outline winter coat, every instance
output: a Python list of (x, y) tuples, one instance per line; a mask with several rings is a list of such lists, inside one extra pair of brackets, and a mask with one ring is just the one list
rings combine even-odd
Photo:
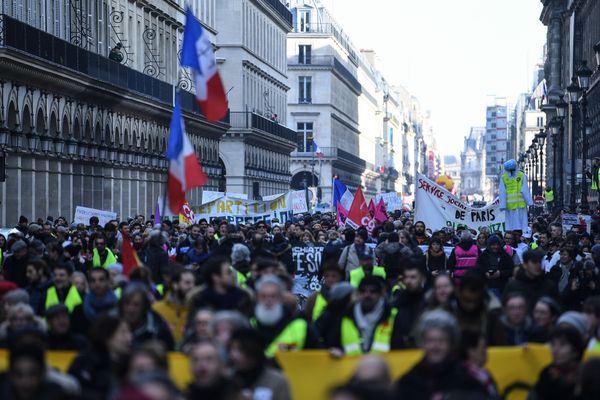
[(376, 247), (375, 252), (376, 257), (380, 260), (379, 264), (385, 268), (386, 276), (392, 279), (402, 273), (402, 267), (403, 261), (411, 257), (413, 253), (409, 248), (398, 242), (383, 242)]
[(523, 268), (520, 268), (515, 277), (509, 280), (503, 292), (504, 296), (512, 292), (517, 292), (521, 293), (526, 297), (530, 312), (532, 311), (540, 297), (547, 296), (555, 299), (559, 298), (556, 283), (546, 276), (542, 275), (531, 279), (525, 272)]
[(498, 289), (502, 291), (509, 279), (513, 274), (514, 265), (511, 257), (501, 248), (498, 253), (492, 252), (489, 248), (482, 252), (479, 258), (478, 257), (477, 267), (485, 277), (486, 272), (491, 271), (500, 271), (500, 277), (496, 279), (491, 279), (487, 278), (488, 287)]

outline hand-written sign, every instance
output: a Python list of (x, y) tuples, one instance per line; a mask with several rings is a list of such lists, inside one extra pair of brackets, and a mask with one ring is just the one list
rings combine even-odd
[(292, 257), (295, 268), (294, 284), (293, 293), (303, 300), (301, 303), (312, 293), (321, 289), (321, 284), (319, 279), (319, 275), (324, 247), (322, 246), (294, 246), (292, 249)]

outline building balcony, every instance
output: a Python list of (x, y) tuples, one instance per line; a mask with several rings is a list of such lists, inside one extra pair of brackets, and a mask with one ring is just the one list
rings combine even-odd
[(249, 129), (267, 133), (275, 136), (280, 139), (291, 142), (296, 142), (296, 132), (280, 124), (275, 120), (266, 118), (261, 115), (254, 112), (230, 112), (229, 120), (232, 128), (237, 129)]
[(353, 62), (358, 63), (358, 57), (348, 36), (342, 32), (342, 31), (337, 25), (330, 23), (304, 23), (301, 21), (297, 21), (296, 26), (294, 26), (293, 33), (308, 35), (316, 35), (333, 36), (338, 43), (349, 53), (349, 57)]
[(346, 81), (350, 87), (358, 93), (361, 92), (362, 87), (357, 78), (352, 73), (350, 70), (351, 66), (345, 64), (336, 57), (332, 55), (306, 55), (301, 57), (299, 54), (288, 58), (288, 70), (301, 69), (305, 70), (312, 68), (317, 68), (321, 69), (325, 68), (330, 69), (342, 79)]
[[(332, 161), (342, 163), (357, 169), (364, 171), (367, 167), (366, 161), (351, 153), (335, 147), (324, 147), (320, 149), (323, 157), (318, 157), (313, 151), (299, 151), (297, 150), (291, 153), (292, 160), (300, 162), (309, 161), (314, 159), (315, 161), (322, 160)], [(301, 146), (300, 150), (305, 150)]]
[(262, 0), (266, 3), (283, 19), (287, 22), (288, 22), (291, 27), (293, 23), (293, 18), (292, 14), (285, 4), (284, 4), (279, 0)]
[[(0, 49), (5, 48), (13, 49), (53, 64), (59, 65), (67, 69), (86, 76), (115, 86), (115, 93), (120, 93), (124, 90), (136, 93), (151, 99), (171, 106), (173, 102), (174, 87), (170, 84), (138, 71), (96, 53), (91, 52), (3, 14), (0, 14)], [(194, 94), (182, 90), (180, 94), (182, 109), (193, 114), (202, 115), (195, 101)]]

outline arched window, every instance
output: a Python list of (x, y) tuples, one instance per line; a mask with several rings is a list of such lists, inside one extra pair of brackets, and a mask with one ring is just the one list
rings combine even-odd
[(30, 110), (28, 105), (25, 105), (23, 109), (23, 118), (22, 131), (26, 133), (30, 133), (32, 129), (31, 124), (31, 117)]
[(67, 117), (66, 114), (63, 118), (62, 123), (62, 135), (64, 139), (68, 138), (69, 136), (69, 122)]
[(18, 125), (17, 112), (15, 104), (11, 101), (9, 104), (8, 110), (7, 121), (7, 125), (10, 130), (14, 130), (16, 129)]
[(36, 133), (40, 134), (41, 135), (45, 132), (46, 128), (45, 120), (43, 112), (44, 111), (40, 108), (37, 113), (36, 120)]
[(56, 116), (54, 112), (52, 112), (50, 118), (49, 133), (52, 137), (53, 136), (58, 134), (57, 120)]

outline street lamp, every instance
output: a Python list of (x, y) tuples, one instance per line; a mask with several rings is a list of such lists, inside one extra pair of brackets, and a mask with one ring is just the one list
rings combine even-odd
[(576, 166), (577, 152), (575, 144), (576, 142), (576, 136), (574, 126), (574, 110), (579, 101), (581, 90), (579, 86), (577, 77), (573, 76), (571, 79), (571, 83), (566, 90), (566, 95), (572, 108), (571, 115), (571, 166), (571, 174), (570, 181), (571, 179), (570, 190), (570, 208), (572, 212), (576, 212), (576, 200), (577, 196), (576, 189)]
[(544, 149), (545, 141), (547, 137), (547, 135), (543, 129), (540, 129), (539, 133), (535, 135), (537, 140), (538, 139), (540, 154), (540, 184), (542, 187), (542, 192), (544, 189), (544, 182), (545, 184), (544, 175)]
[(593, 49), (595, 53), (596, 61), (598, 66), (597, 69), (600, 70), (600, 41), (594, 45)]
[(587, 177), (587, 161), (588, 139), (588, 135), (592, 130), (591, 125), (588, 120), (587, 111), (587, 92), (590, 86), (590, 78), (593, 73), (587, 66), (587, 60), (582, 60), (581, 65), (577, 71), (576, 74), (582, 93), (580, 100), (581, 105), (582, 125), (581, 133), (582, 137), (582, 179), (581, 202), (581, 211), (586, 215), (589, 211)]

